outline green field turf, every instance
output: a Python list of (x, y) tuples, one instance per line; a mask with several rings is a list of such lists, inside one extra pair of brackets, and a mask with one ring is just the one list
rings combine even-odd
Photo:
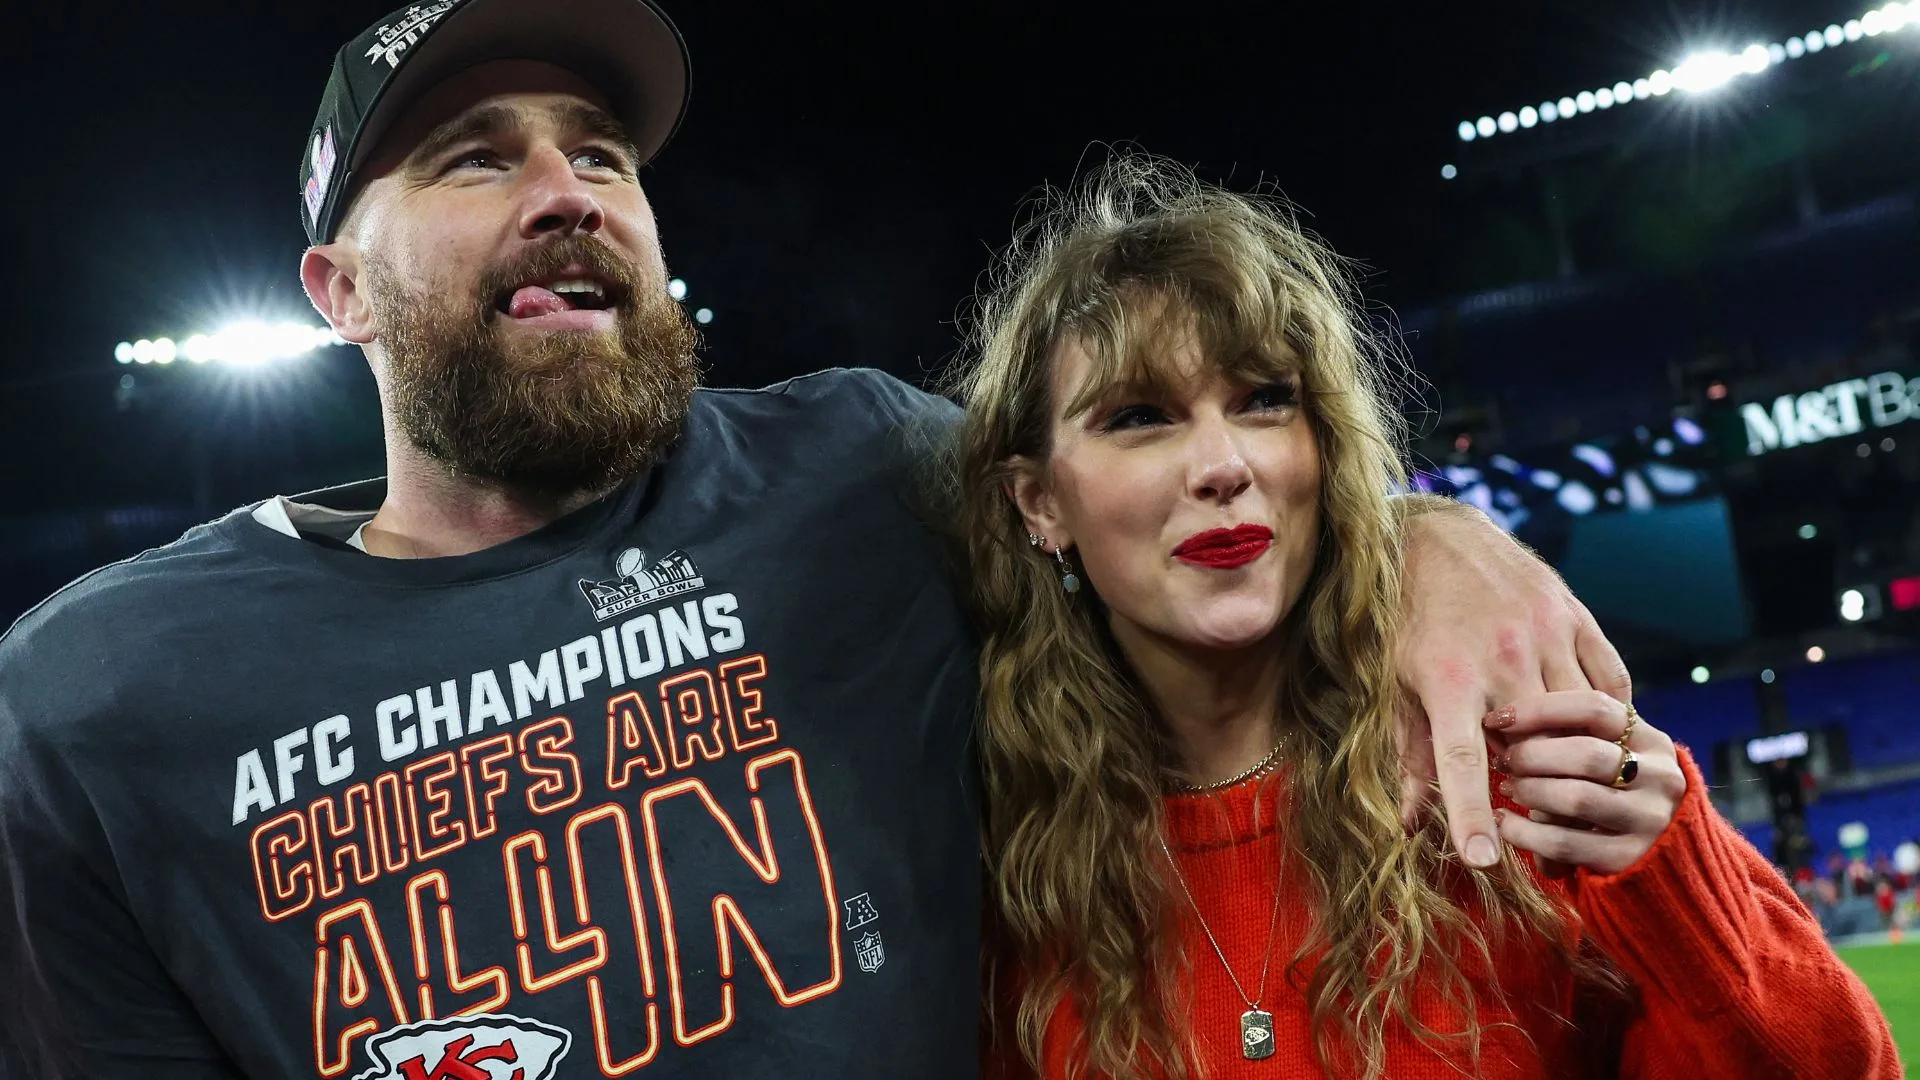
[(1910, 1075), (1920, 1075), (1920, 942), (1909, 942), (1898, 945), (1871, 945), (1838, 950), (1841, 958), (1855, 970), (1874, 995), (1887, 1017), (1904, 1065)]

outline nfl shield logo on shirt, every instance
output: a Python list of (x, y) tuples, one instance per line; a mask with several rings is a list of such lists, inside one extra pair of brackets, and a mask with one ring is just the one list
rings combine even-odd
[(862, 971), (869, 973), (875, 973), (885, 963), (885, 955), (881, 936), (876, 932), (869, 932), (856, 940), (855, 945), (857, 961)]

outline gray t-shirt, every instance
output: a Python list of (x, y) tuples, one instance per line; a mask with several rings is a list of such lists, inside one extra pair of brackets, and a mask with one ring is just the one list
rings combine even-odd
[[(17, 890), (30, 947), (86, 1076), (97, 1080), (223, 1077), (455, 1080), (617, 1077), (975, 1077), (979, 895), (974, 782), (967, 746), (976, 654), (916, 496), (909, 439), (953, 422), (954, 406), (873, 371), (830, 371), (758, 391), (701, 391), (670, 458), (601, 501), (535, 533), (466, 557), (418, 560), (376, 559), (325, 535), (284, 536), (242, 508), (165, 546), (85, 576), (24, 617), (0, 643), (0, 889)], [(383, 481), (299, 496), (350, 514), (379, 505)]]

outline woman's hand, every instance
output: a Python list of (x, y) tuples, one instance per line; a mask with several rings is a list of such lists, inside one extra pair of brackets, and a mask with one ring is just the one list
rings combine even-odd
[[(1633, 864), (1650, 848), (1672, 818), (1688, 785), (1670, 738), (1614, 698), (1591, 689), (1537, 694), (1487, 714), (1484, 726), (1505, 736), (1507, 748), (1494, 767), (1508, 775), (1499, 786), (1502, 793), (1529, 810), (1528, 816), (1496, 811), (1500, 835), (1509, 843), (1552, 862), (1583, 866), (1596, 873), (1618, 873)], [(1626, 773), (1632, 779), (1615, 784)]]

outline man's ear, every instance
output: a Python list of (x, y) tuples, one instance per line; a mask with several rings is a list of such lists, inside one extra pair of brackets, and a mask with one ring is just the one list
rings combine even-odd
[(1048, 552), (1070, 548), (1074, 545), (1070, 528), (1062, 521), (1057, 500), (1047, 480), (1043, 466), (1031, 458), (1016, 456), (1008, 461), (1011, 475), (1002, 485), (1003, 491), (1021, 514), (1028, 533), (1044, 537)]
[(303, 285), (311, 303), (342, 339), (360, 345), (368, 344), (374, 339), (374, 319), (365, 295), (359, 288), (357, 279), (362, 269), (358, 254), (350, 245), (336, 241), (328, 244), (311, 247), (303, 255), (300, 269)]

